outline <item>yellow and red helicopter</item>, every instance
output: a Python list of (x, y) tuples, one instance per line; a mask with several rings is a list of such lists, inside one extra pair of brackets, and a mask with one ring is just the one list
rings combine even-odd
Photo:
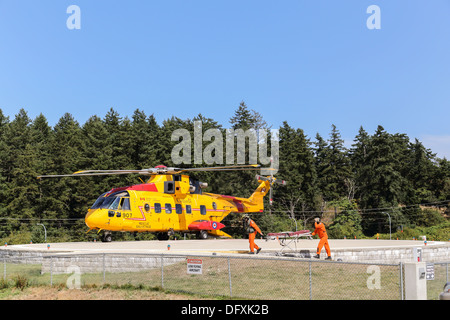
[(185, 174), (189, 172), (209, 171), (252, 170), (259, 169), (259, 165), (245, 165), (199, 168), (181, 168), (167, 167), (161, 165), (154, 168), (135, 170), (86, 170), (67, 175), (49, 175), (37, 176), (41, 178), (68, 177), (131, 174), (150, 176), (147, 182), (140, 184), (112, 189), (99, 196), (86, 215), (85, 222), (90, 230), (103, 231), (102, 241), (109, 243), (112, 239), (111, 231), (134, 232), (148, 232), (157, 233), (158, 239), (166, 240), (176, 232), (196, 233), (198, 239), (206, 239), (209, 235), (219, 237), (232, 237), (221, 230), (226, 226), (220, 222), (231, 213), (262, 212), (264, 209), (263, 198), (269, 192), (273, 183), (285, 184), (285, 181), (278, 180), (271, 175), (267, 177), (256, 175), (259, 185), (250, 197), (246, 198), (202, 192), (208, 184), (192, 178)]

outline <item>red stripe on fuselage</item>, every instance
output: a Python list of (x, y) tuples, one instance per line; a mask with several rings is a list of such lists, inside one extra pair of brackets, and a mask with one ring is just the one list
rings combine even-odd
[(141, 184), (132, 186), (127, 188), (127, 190), (142, 191), (156, 192), (158, 191), (155, 184), (154, 183), (151, 183), (147, 184)]

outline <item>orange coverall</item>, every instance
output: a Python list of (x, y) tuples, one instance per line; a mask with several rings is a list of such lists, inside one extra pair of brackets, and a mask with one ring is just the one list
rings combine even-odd
[(328, 238), (326, 230), (324, 225), (322, 222), (318, 222), (320, 223), (315, 222), (315, 229), (313, 233), (311, 234), (313, 237), (317, 233), (320, 239), (317, 249), (317, 255), (320, 255), (321, 250), (324, 245), (328, 256), (330, 257), (331, 255), (330, 248), (328, 242)]
[(250, 222), (250, 227), (254, 228), (256, 230), (252, 233), (249, 233), (249, 237), (250, 251), (253, 252), (254, 252), (254, 248), (258, 250), (259, 248), (254, 241), (257, 233), (259, 233), (262, 235), (263, 235), (260, 229), (253, 220), (250, 219), (249, 224)]

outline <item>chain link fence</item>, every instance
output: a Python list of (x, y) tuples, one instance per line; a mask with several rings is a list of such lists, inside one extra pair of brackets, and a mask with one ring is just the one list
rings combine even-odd
[(154, 254), (122, 254), (105, 253), (99, 254), (58, 255), (39, 257), (3, 257), (3, 284), (22, 278), (32, 285), (49, 284), (53, 286), (62, 285), (72, 288), (93, 285), (127, 286), (161, 288), (172, 291), (239, 299), (314, 300), (343, 300), (347, 299), (376, 300), (396, 300), (404, 298), (404, 288), (403, 269), (401, 264), (371, 264), (289, 258), (279, 258), (260, 256), (182, 255)]
[(427, 296), (428, 300), (435, 300), (439, 299), (439, 295), (443, 290), (444, 285), (448, 282), (450, 282), (450, 262), (435, 262), (429, 265), (432, 265), (432, 275), (431, 279), (427, 283)]

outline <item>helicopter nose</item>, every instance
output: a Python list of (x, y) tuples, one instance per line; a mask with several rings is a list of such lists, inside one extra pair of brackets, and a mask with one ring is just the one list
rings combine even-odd
[(85, 222), (87, 226), (91, 229), (93, 229), (97, 227), (98, 225), (99, 214), (98, 210), (91, 210), (86, 214), (85, 218)]

